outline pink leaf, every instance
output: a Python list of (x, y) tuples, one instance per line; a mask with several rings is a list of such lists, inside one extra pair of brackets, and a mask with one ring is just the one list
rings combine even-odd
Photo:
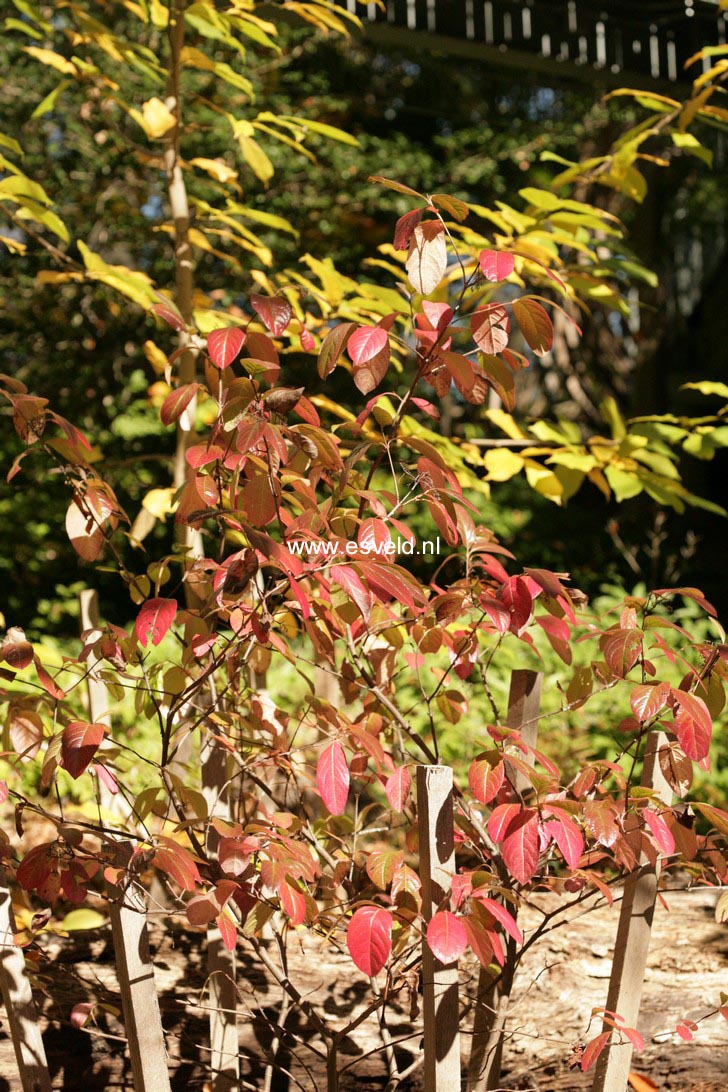
[(207, 338), (207, 351), (214, 365), (222, 370), (228, 367), (238, 356), (246, 340), (246, 332), (238, 327), (226, 327), (211, 332)]
[(390, 806), (394, 811), (401, 812), (403, 811), (409, 796), (411, 784), (411, 776), (406, 766), (402, 766), (391, 775), (387, 780), (385, 786), (385, 792)]
[(572, 869), (578, 868), (584, 849), (584, 839), (581, 831), (573, 819), (565, 815), (560, 815), (550, 820), (547, 825), (549, 831), (557, 845), (567, 865)]
[(479, 259), (480, 268), (486, 279), (492, 282), (500, 282), (506, 280), (514, 270), (514, 258), (512, 254), (486, 249), (480, 252)]
[(442, 964), (449, 964), (457, 961), (464, 951), (468, 943), (468, 936), (462, 921), (454, 914), (448, 911), (440, 911), (434, 914), (427, 927), (427, 942), (434, 955)]
[(139, 641), (145, 648), (150, 637), (154, 646), (159, 644), (173, 623), (177, 610), (177, 600), (161, 598), (154, 598), (145, 602), (136, 620), (135, 631)]
[(480, 896), (476, 888), (472, 894), (489, 912), (502, 926), (507, 933), (519, 944), (523, 944), (523, 935), (514, 918), (504, 905), (488, 897)]
[(471, 332), (476, 343), (483, 352), (490, 355), (496, 355), (508, 346), (509, 318), (505, 307), (499, 304), (492, 304), (473, 312), (471, 319)]
[(380, 327), (360, 326), (347, 340), (347, 350), (352, 360), (355, 365), (363, 364), (373, 359), (384, 349), (388, 342), (388, 334), (386, 330)]
[(94, 1007), (94, 1003), (84, 1002), (75, 1005), (72, 1010), (70, 1016), (70, 1021), (73, 1027), (79, 1029), (85, 1026)]
[(347, 945), (353, 962), (367, 976), (372, 977), (379, 973), (388, 960), (391, 950), (391, 939), (393, 919), (390, 913), (384, 909), (372, 906), (366, 906), (358, 909), (351, 918), (347, 930)]
[(319, 757), (316, 775), (319, 792), (325, 805), (331, 814), (338, 815), (344, 812), (347, 800), (350, 782), (350, 776), (343, 747), (338, 741), (334, 741), (326, 747)]
[(668, 856), (675, 852), (675, 843), (674, 838), (663, 815), (657, 813), (648, 808), (643, 810), (642, 814), (653, 836), (655, 842), (659, 849)]

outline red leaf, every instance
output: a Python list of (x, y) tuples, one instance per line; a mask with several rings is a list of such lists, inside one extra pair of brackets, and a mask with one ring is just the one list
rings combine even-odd
[(201, 878), (196, 863), (190, 852), (169, 838), (160, 836), (160, 843), (155, 850), (154, 861), (155, 866), (168, 875), (184, 890), (193, 891), (196, 883), (201, 882)]
[(388, 345), (388, 334), (386, 330), (380, 327), (360, 326), (347, 340), (347, 350), (354, 364), (359, 365), (374, 359)]
[(287, 300), (279, 296), (268, 297), (254, 294), (250, 298), (251, 305), (269, 331), (275, 336), (279, 336), (284, 332), (291, 320), (293, 313), (290, 305)]
[(498, 594), (498, 598), (508, 610), (511, 616), (510, 631), (518, 636), (525, 630), (532, 616), (533, 608), (533, 600), (526, 581), (520, 577), (510, 577), (507, 583), (503, 585)]
[(403, 811), (409, 796), (411, 784), (411, 776), (407, 767), (403, 765), (391, 775), (387, 780), (385, 786), (385, 792), (390, 806), (394, 811), (401, 812)]
[(503, 803), (494, 808), (488, 820), (487, 825), (488, 834), (493, 841), (497, 843), (501, 842), (505, 836), (509, 824), (519, 813), (521, 809), (520, 805), (516, 803)]
[(673, 698), (675, 730), (680, 745), (687, 756), (697, 762), (706, 757), (709, 750), (712, 734), (712, 719), (705, 702), (696, 695), (672, 688), (671, 694)]
[(468, 935), (461, 919), (449, 911), (440, 911), (434, 914), (427, 927), (427, 942), (432, 952), (441, 963), (448, 964), (456, 962), (464, 951), (468, 943)]
[(509, 822), (504, 833), (501, 848), (502, 857), (509, 872), (521, 884), (527, 884), (537, 871), (539, 855), (538, 813), (534, 809), (522, 808)]
[(548, 829), (562, 854), (567, 865), (572, 869), (577, 869), (584, 850), (584, 837), (576, 823), (569, 817), (565, 815), (559, 815), (548, 822)]
[(334, 741), (326, 747), (319, 757), (316, 775), (319, 792), (325, 805), (331, 814), (336, 815), (342, 814), (346, 806), (350, 782), (350, 776), (344, 751), (339, 741)]
[(611, 1033), (610, 1031), (604, 1031), (589, 1043), (584, 1051), (581, 1060), (581, 1068), (582, 1072), (586, 1072), (596, 1061), (609, 1040)]
[(477, 310), (471, 315), (471, 330), (473, 338), (480, 349), (487, 354), (496, 355), (507, 347), (510, 324), (506, 308), (499, 304), (493, 304)]
[(492, 282), (500, 282), (506, 280), (514, 270), (514, 259), (513, 254), (486, 249), (480, 252), (479, 259), (480, 268), (486, 279)]
[(94, 757), (105, 735), (105, 727), (100, 724), (90, 724), (80, 721), (73, 721), (64, 728), (61, 740), (61, 749), (62, 765), (74, 779), (78, 778), (87, 768)]
[(488, 967), (494, 957), (493, 946), (488, 931), (471, 916), (466, 916), (462, 920), (470, 946), (482, 966)]
[(246, 333), (240, 327), (226, 327), (212, 331), (207, 338), (207, 351), (214, 365), (222, 370), (228, 367), (238, 356), (246, 340)]
[(43, 667), (39, 659), (36, 656), (35, 661), (36, 670), (39, 680), (46, 691), (54, 698), (61, 701), (65, 696), (65, 692), (57, 685), (55, 681)]
[(228, 951), (234, 951), (236, 946), (237, 938), (237, 928), (236, 923), (229, 911), (224, 910), (214, 919), (219, 930), (224, 944)]
[(548, 314), (541, 304), (529, 297), (524, 297), (513, 301), (513, 312), (525, 340), (536, 356), (542, 356), (550, 351), (553, 341), (553, 328), (551, 320)]
[(353, 962), (366, 976), (373, 977), (381, 970), (388, 960), (391, 950), (391, 939), (393, 919), (390, 913), (384, 909), (372, 906), (358, 908), (351, 919), (347, 929), (347, 945)]
[(145, 602), (136, 620), (135, 627), (136, 636), (144, 648), (151, 636), (153, 646), (159, 644), (173, 623), (177, 610), (177, 600), (161, 598), (154, 598)]
[(278, 891), (282, 906), (294, 926), (300, 925), (304, 922), (306, 913), (306, 899), (304, 894), (297, 888), (292, 885), (288, 880), (284, 880), (279, 886)]
[(523, 935), (514, 918), (504, 905), (488, 897), (479, 895), (478, 889), (473, 890), (473, 897), (477, 899), (501, 925), (508, 934), (519, 944), (523, 944)]
[(487, 804), (496, 797), (503, 783), (505, 775), (505, 769), (503, 761), (497, 761), (494, 766), (485, 758), (473, 760), (468, 773), (468, 780), (470, 788), (477, 801), (482, 804)]
[(160, 411), (160, 417), (163, 424), (169, 426), (180, 418), (193, 400), (201, 387), (197, 382), (181, 386), (175, 389), (165, 398)]
[(655, 684), (642, 684), (635, 687), (630, 698), (630, 705), (635, 716), (642, 724), (658, 715), (667, 703), (670, 692), (670, 684), (662, 682)]
[(642, 647), (643, 636), (640, 631), (633, 629), (621, 629), (607, 636), (603, 643), (603, 649), (607, 665), (616, 676), (624, 678), (636, 663), (639, 658)]

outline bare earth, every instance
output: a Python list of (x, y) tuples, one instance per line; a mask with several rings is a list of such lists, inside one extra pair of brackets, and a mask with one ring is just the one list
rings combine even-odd
[[(633, 1070), (651, 1079), (660, 1091), (723, 1092), (728, 1088), (728, 1023), (719, 1015), (700, 1020), (719, 1003), (720, 991), (728, 992), (728, 930), (714, 919), (715, 891), (669, 892), (670, 913), (658, 904), (639, 1027), (647, 1049), (634, 1059)], [(530, 951), (516, 986), (502, 1088), (554, 1092), (589, 1088), (591, 1077), (566, 1067), (572, 1045), (596, 1034), (596, 1023), (587, 1034), (591, 1009), (605, 1004), (617, 910), (597, 909), (547, 936)], [(55, 1089), (89, 1092), (105, 1089), (134, 1089), (124, 1052), (123, 1025), (113, 1014), (102, 1014), (98, 1029), (75, 1030), (68, 1020), (74, 1004), (91, 999), (119, 1005), (110, 935), (103, 929), (64, 940), (48, 937), (45, 948), (54, 958), (39, 964), (40, 1005), (43, 1011), (43, 1030)], [(174, 1090), (203, 1090), (206, 1029), (202, 936), (197, 933), (153, 930), (152, 940)], [(290, 977), (298, 987), (336, 1026), (343, 1027), (370, 998), (369, 985), (354, 969), (347, 955), (325, 954), (318, 943), (307, 939), (305, 951), (293, 941), (290, 946)], [(239, 967), (241, 1000), (240, 1039), (244, 1089), (263, 1090), (265, 1054), (281, 1000), (280, 988), (255, 964)], [(341, 1045), (342, 1092), (382, 1092), (387, 1082), (377, 1023), (370, 1019)], [(282, 1056), (299, 1083), (277, 1075), (270, 1092), (325, 1089), (322, 1062), (293, 1042), (284, 1045)], [(420, 1039), (408, 1002), (392, 1014), (390, 1024), (401, 1070), (418, 1055)], [(14, 1055), (4, 1016), (0, 1028), (0, 1092), (21, 1092)], [(674, 1030), (682, 1017), (701, 1022), (693, 1043), (684, 1043)], [(316, 1047), (316, 1035), (296, 1017), (289, 1018), (288, 1029)], [(462, 997), (465, 1002), (478, 970), (467, 965), (462, 974)], [(400, 1086), (404, 1092), (421, 1090), (420, 1069)], [(297, 1053), (307, 1062), (308, 1071), (296, 1061)], [(527, 912), (521, 921), (526, 931), (530, 920)], [(463, 1035), (464, 1052), (470, 1043)]]

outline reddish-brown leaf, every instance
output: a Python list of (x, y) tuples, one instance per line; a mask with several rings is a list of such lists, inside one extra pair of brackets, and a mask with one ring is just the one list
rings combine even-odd
[(320, 349), (317, 364), (317, 370), (320, 378), (325, 379), (334, 370), (343, 351), (345, 345), (352, 333), (356, 328), (356, 323), (346, 322), (335, 327), (326, 334)]
[(536, 356), (543, 356), (550, 351), (553, 341), (553, 328), (551, 320), (548, 314), (541, 304), (529, 297), (523, 297), (512, 302), (514, 315), (525, 340)]
[(177, 421), (183, 414), (195, 397), (202, 386), (196, 382), (175, 388), (165, 399), (160, 410), (160, 417), (163, 424), (168, 426)]
[(594, 1038), (587, 1046), (583, 1053), (581, 1060), (581, 1069), (584, 1073), (593, 1066), (610, 1038), (611, 1031), (604, 1031)]
[(287, 300), (279, 296), (268, 297), (254, 294), (250, 298), (251, 305), (269, 331), (275, 336), (279, 336), (284, 332), (291, 320), (293, 315), (291, 306)]
[(168, 837), (160, 837), (154, 856), (154, 864), (173, 879), (183, 890), (191, 891), (195, 889), (195, 885), (201, 881), (197, 865), (191, 853)]
[(422, 208), (417, 208), (403, 215), (396, 223), (393, 244), (395, 250), (404, 250), (408, 249), (414, 231), (420, 222), (424, 211)]
[(65, 726), (61, 739), (61, 757), (62, 765), (75, 780), (87, 769), (93, 759), (104, 737), (106, 729), (103, 724), (91, 724), (81, 721), (74, 721)]

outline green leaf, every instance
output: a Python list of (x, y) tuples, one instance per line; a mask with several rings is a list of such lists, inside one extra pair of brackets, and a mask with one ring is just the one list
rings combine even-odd
[(292, 116), (280, 115), (280, 120), (290, 122), (301, 126), (310, 131), (348, 145), (356, 147), (360, 147), (359, 141), (350, 134), (336, 127), (323, 123), (303, 118)]
[(36, 107), (32, 113), (30, 118), (35, 119), (43, 116), (54, 108), (57, 100), (66, 88), (70, 86), (73, 80), (62, 80), (56, 86)]
[(728, 385), (720, 382), (706, 381), (693, 382), (682, 384), (680, 389), (685, 390), (695, 390), (704, 395), (709, 396), (718, 396), (728, 398)]

